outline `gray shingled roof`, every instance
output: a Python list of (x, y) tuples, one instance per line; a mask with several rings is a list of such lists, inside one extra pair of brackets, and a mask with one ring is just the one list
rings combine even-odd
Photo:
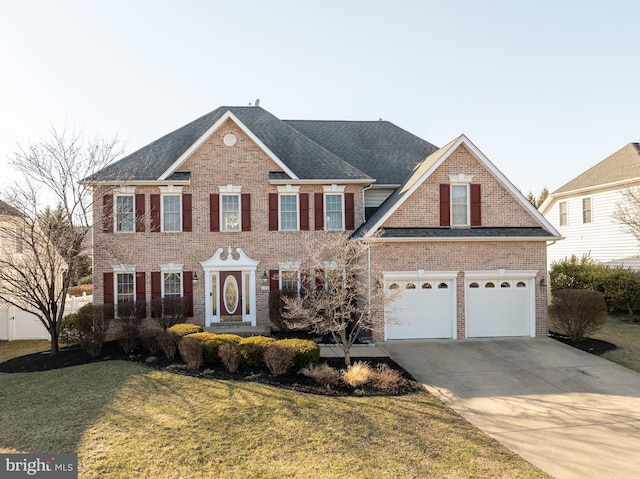
[(285, 120), (285, 123), (376, 180), (378, 184), (391, 184), (398, 185), (404, 182), (415, 166), (437, 150), (437, 147), (426, 141), (387, 121), (331, 121)]
[(556, 190), (552, 194), (566, 193), (571, 191), (583, 189), (626, 180), (636, 179), (640, 179), (640, 145), (637, 143), (629, 143), (624, 147), (578, 176)]
[(229, 110), (253, 133), (297, 176), (302, 179), (316, 179), (371, 180), (370, 176), (340, 158), (319, 144), (313, 141), (260, 107), (221, 107), (168, 134), (96, 173), (96, 179), (103, 181), (123, 180), (129, 181), (158, 179), (173, 163)]
[(430, 238), (445, 239), (468, 238), (475, 237), (489, 240), (492, 238), (502, 238), (506, 237), (511, 238), (550, 238), (555, 237), (541, 227), (479, 227), (462, 229), (452, 228), (384, 228), (381, 238)]
[(0, 200), (0, 215), (7, 216), (21, 216), (22, 214), (19, 210), (3, 201)]

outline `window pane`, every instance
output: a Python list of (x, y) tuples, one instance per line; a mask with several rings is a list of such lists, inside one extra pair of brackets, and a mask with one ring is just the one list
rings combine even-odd
[(118, 273), (117, 276), (117, 303), (119, 304), (130, 301), (134, 300), (134, 273)]
[(280, 271), (281, 283), (281, 289), (291, 291), (298, 291), (298, 275), (297, 271), (290, 270), (288, 271)]
[(181, 231), (181, 214), (180, 195), (163, 195), (163, 231), (168, 232), (174, 232)]
[(326, 209), (326, 229), (331, 230), (340, 230), (344, 229), (343, 225), (342, 196), (341, 194), (329, 194), (325, 195)]
[(240, 231), (240, 214), (239, 195), (222, 195), (222, 227), (223, 231)]
[(181, 273), (164, 273), (164, 297), (181, 297)]
[(297, 195), (280, 195), (280, 230), (298, 230)]
[(468, 213), (467, 190), (467, 185), (452, 185), (451, 190), (452, 225), (457, 226), (468, 225)]
[(116, 196), (116, 231), (121, 232), (134, 232), (134, 197), (132, 196)]
[(566, 202), (560, 202), (559, 205), (559, 216), (560, 226), (568, 225), (567, 224), (567, 206)]
[(591, 198), (585, 198), (582, 200), (583, 210), (583, 223), (591, 223)]

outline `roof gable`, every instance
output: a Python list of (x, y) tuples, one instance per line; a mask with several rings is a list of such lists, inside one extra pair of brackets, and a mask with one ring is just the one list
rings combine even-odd
[(19, 210), (5, 202), (1, 200), (0, 201), (0, 215), (5, 216), (12, 216), (16, 217), (18, 216), (22, 216), (22, 214)]
[(370, 237), (376, 233), (382, 226), (440, 166), (463, 144), (476, 160), (486, 168), (502, 186), (535, 220), (540, 226), (553, 236), (560, 237), (559, 233), (552, 226), (526, 199), (504, 175), (465, 135), (461, 135), (433, 153), (417, 166), (412, 174), (380, 207), (369, 220), (354, 233), (355, 236)]

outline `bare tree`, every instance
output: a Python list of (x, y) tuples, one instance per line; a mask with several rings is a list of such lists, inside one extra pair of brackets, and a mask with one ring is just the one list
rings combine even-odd
[[(80, 135), (52, 129), (49, 139), (18, 149), (11, 164), (23, 175), (23, 180), (4, 195), (14, 214), (0, 223), (0, 236), (2, 243), (0, 254), (0, 299), (22, 310), (36, 314), (51, 336), (51, 354), (57, 354), (59, 331), (64, 312), (66, 296), (71, 280), (82, 263), (82, 242), (92, 225), (93, 189), (96, 181), (92, 175), (112, 161), (122, 151), (116, 138), (109, 140), (98, 139), (86, 141)], [(51, 203), (59, 205), (53, 211), (50, 207)]]
[(634, 235), (640, 241), (640, 188), (630, 188), (622, 192), (623, 199), (617, 203), (612, 218), (623, 225), (626, 231)]
[(368, 260), (371, 247), (371, 243), (350, 239), (346, 233), (327, 231), (319, 234), (306, 244), (304, 258), (300, 264), (299, 271), (301, 282), (299, 297), (283, 297), (284, 307), (283, 317), (289, 328), (296, 329), (308, 329), (319, 334), (330, 334), (333, 340), (343, 348), (346, 366), (350, 365), (350, 349), (362, 331), (382, 331), (384, 324), (385, 308), (388, 314), (390, 305), (396, 298), (392, 291), (385, 291), (382, 273), (372, 268)]

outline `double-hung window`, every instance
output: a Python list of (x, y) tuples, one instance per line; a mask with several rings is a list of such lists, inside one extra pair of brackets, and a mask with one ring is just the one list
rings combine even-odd
[(330, 230), (344, 230), (344, 195), (341, 193), (336, 194), (332, 193), (325, 193), (324, 197), (325, 201), (325, 229)]
[(279, 230), (284, 231), (297, 231), (299, 228), (298, 220), (299, 216), (298, 194), (280, 194), (279, 197)]
[(300, 297), (300, 272), (298, 263), (289, 262), (280, 264), (279, 273), (279, 283), (280, 290), (287, 293), (291, 297)]
[(240, 198), (240, 194), (221, 194), (221, 220), (222, 224), (221, 230), (225, 232), (239, 232), (241, 229), (241, 220), (240, 216), (241, 212)]
[(181, 201), (181, 195), (170, 195), (162, 195), (162, 232), (180, 232), (182, 229), (182, 221), (181, 214), (182, 210)]
[(566, 201), (562, 201), (564, 202), (559, 202), (558, 207), (559, 205), (559, 224), (560, 226), (564, 226), (568, 224), (567, 205)]
[(469, 202), (468, 185), (455, 185), (451, 185), (451, 226), (469, 226)]
[(128, 302), (133, 302), (135, 297), (135, 273), (116, 273), (116, 304), (120, 304)]
[(182, 297), (182, 272), (163, 272), (163, 297), (167, 298), (172, 297)]
[(591, 223), (592, 221), (592, 205), (591, 198), (583, 198), (582, 201), (583, 220), (583, 224)]
[(115, 198), (115, 228), (116, 232), (134, 232), (135, 224), (135, 216), (134, 195), (117, 195)]

